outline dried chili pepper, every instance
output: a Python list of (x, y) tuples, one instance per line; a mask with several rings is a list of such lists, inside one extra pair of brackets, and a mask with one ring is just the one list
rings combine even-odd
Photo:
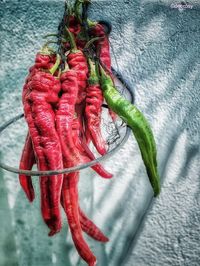
[[(26, 94), (30, 92), (27, 85), (28, 83), (40, 68), (45, 69), (49, 69), (56, 60), (56, 56), (53, 54), (51, 54), (49, 49), (44, 45), (40, 52), (36, 54), (35, 60), (35, 64), (29, 69), (29, 74), (27, 78), (26, 79), (25, 84), (23, 88), (22, 100), (25, 101)], [(31, 170), (33, 166), (36, 162), (33, 147), (31, 138), (29, 133), (28, 132), (26, 139), (23, 151), (22, 152), (19, 168), (23, 170)], [(35, 195), (31, 177), (23, 174), (22, 173), (19, 177), (20, 183), (26, 194), (31, 203), (34, 199)]]
[[(56, 113), (56, 125), (61, 144), (62, 150), (63, 155), (64, 167), (70, 167), (75, 165), (80, 161), (79, 150), (77, 153), (76, 147), (73, 142), (72, 133), (72, 124), (74, 117), (75, 109), (75, 105), (78, 92), (78, 88), (77, 75), (75, 71), (71, 69), (68, 69), (66, 64), (66, 67), (60, 78), (61, 82), (62, 95), (59, 101), (58, 105), (58, 109)], [(62, 204), (66, 213), (73, 240), (76, 247), (81, 257), (88, 262), (89, 265), (93, 265), (96, 260), (89, 248), (82, 235), (82, 227), (88, 232), (95, 237), (100, 239), (102, 241), (104, 240), (103, 236), (94, 226), (94, 224), (89, 223), (92, 227), (93, 231), (88, 229), (88, 220), (85, 216), (82, 219), (82, 226), (81, 224), (79, 218), (79, 210), (80, 212), (78, 201), (78, 190), (77, 188), (78, 184), (79, 172), (74, 172), (76, 173), (65, 174), (62, 189)], [(98, 234), (96, 235), (96, 231)]]
[(88, 80), (88, 86), (86, 90), (87, 95), (86, 97), (85, 118), (86, 116), (85, 122), (86, 120), (86, 132), (89, 132), (91, 138), (93, 143), (97, 150), (101, 155), (103, 155), (107, 152), (106, 143), (103, 138), (101, 132), (101, 115), (102, 111), (103, 97), (102, 90), (101, 90), (98, 77), (96, 73), (96, 69), (95, 65), (89, 58), (88, 60), (90, 68), (90, 76)]
[[(71, 130), (72, 130), (72, 122), (74, 117), (76, 100), (78, 93), (78, 88), (77, 75), (74, 70), (68, 69), (61, 76), (61, 86), (63, 93), (59, 102), (58, 109), (56, 113), (56, 120), (57, 130), (58, 130), (62, 148), (64, 161), (64, 166), (67, 167), (74, 166), (80, 160), (79, 153), (80, 152), (76, 152), (76, 148), (73, 142)], [(94, 265), (96, 259), (90, 250), (82, 235), (82, 229), (79, 218), (79, 210), (78, 197), (77, 186), (78, 182), (79, 172), (75, 172), (64, 175), (64, 180), (62, 188), (62, 204), (66, 214), (71, 232), (73, 240), (78, 252), (83, 259), (90, 265)]]
[(87, 217), (79, 207), (79, 209), (80, 221), (82, 230), (86, 233), (91, 237), (96, 240), (102, 242), (108, 242), (109, 240), (101, 231), (91, 220), (87, 218)]
[[(22, 153), (21, 157), (20, 164), (19, 168), (22, 170), (31, 170), (35, 162), (35, 157), (32, 145), (32, 141), (28, 132), (26, 139), (24, 147)], [(34, 190), (31, 178), (31, 176), (23, 175), (25, 174), (20, 174), (19, 177), (20, 183), (26, 195), (30, 202), (31, 202), (34, 200), (35, 196)]]
[[(82, 51), (78, 50), (77, 49), (75, 41), (72, 33), (66, 28), (66, 30), (70, 40), (71, 50), (70, 54), (68, 54), (67, 59), (70, 69), (76, 71), (77, 75), (78, 75), (77, 79), (78, 83), (78, 94), (76, 102), (76, 112), (82, 108), (81, 104), (82, 104), (84, 100), (86, 95), (85, 91), (87, 83), (87, 79), (88, 71), (87, 61)], [(109, 172), (103, 171), (102, 167), (98, 164), (92, 166), (92, 170), (93, 169), (103, 177), (107, 178), (111, 178), (113, 176), (108, 173)], [(75, 126), (76, 129), (74, 135), (74, 141), (78, 140), (79, 138), (79, 134), (80, 125), (78, 119), (77, 122), (79, 126)], [(85, 156), (85, 162), (86, 162), (90, 161), (85, 151), (79, 149), (79, 151), (83, 151), (82, 152), (83, 159)], [(76, 123), (74, 118), (74, 120), (74, 126)]]
[(69, 65), (70, 69), (71, 69), (75, 70), (78, 76), (78, 90), (79, 88), (77, 100), (76, 104), (79, 104), (84, 101), (84, 100), (86, 96), (86, 88), (87, 84), (88, 68), (87, 61), (85, 57), (85, 56), (81, 50), (78, 50), (75, 42), (73, 34), (70, 32), (68, 28), (66, 28), (66, 31), (69, 38), (71, 48), (70, 52), (67, 57), (67, 61)]
[[(76, 74), (72, 71), (69, 72), (71, 73), (63, 73), (61, 77), (62, 87), (62, 88), (65, 93), (65, 95), (63, 94), (61, 98), (59, 103), (59, 107), (60, 107), (57, 112), (57, 120), (61, 113), (65, 115), (68, 121), (69, 121), (69, 117), (66, 116), (67, 115), (63, 108), (67, 109), (69, 113), (69, 109), (66, 103), (66, 99), (68, 95), (68, 97), (69, 101), (73, 104), (75, 104), (75, 100), (74, 103), (73, 103), (73, 99), (72, 94), (75, 90), (73, 84), (72, 85), (74, 77), (76, 79)], [(98, 241), (105, 242), (109, 240), (94, 223), (89, 219), (87, 217), (79, 207), (79, 212), (82, 230), (84, 231), (93, 238)], [(26, 153), (23, 152), (23, 155), (26, 156), (26, 162), (23, 162), (23, 168), (21, 163), (19, 168), (27, 170), (31, 170), (33, 165), (35, 161), (34, 151), (33, 151), (31, 139), (29, 134), (28, 133), (25, 146), (26, 147)], [(32, 195), (35, 191), (29, 191), (30, 189), (30, 185), (32, 189), (32, 186), (31, 177), (25, 176), (23, 175), (21, 178), (23, 183), (22, 183), (26, 190), (25, 191), (31, 201), (35, 198)], [(69, 124), (65, 129), (66, 124), (64, 124), (64, 130), (68, 129), (70, 128)], [(66, 77), (68, 80), (68, 91), (67, 90)], [(65, 132), (61, 132), (61, 136), (65, 135)], [(28, 190), (27, 187), (27, 182), (31, 182), (29, 183), (28, 184)], [(69, 92), (67, 96), (65, 92)], [(75, 99), (77, 97), (76, 93), (75, 95)], [(73, 115), (72, 113), (72, 117), (73, 119)], [(76, 80), (75, 82), (76, 85)]]
[[(108, 36), (103, 25), (99, 23), (96, 23), (95, 25), (90, 28), (90, 34), (95, 37), (99, 37), (99, 39), (95, 42), (96, 52), (97, 56), (105, 70), (112, 76), (111, 65), (110, 46)], [(116, 115), (109, 107), (109, 113), (113, 121), (117, 120), (116, 119)]]
[(114, 86), (113, 82), (109, 75), (108, 75), (100, 65), (100, 69), (101, 77), (100, 76), (101, 83), (101, 87), (103, 91), (104, 96), (107, 103), (113, 111), (119, 115), (126, 124), (130, 126), (139, 146), (149, 179), (154, 191), (154, 196), (158, 195), (160, 191), (160, 179), (157, 170), (156, 150), (156, 146), (153, 134), (151, 129), (147, 121), (141, 112), (133, 105), (127, 100), (121, 96)]
[[(74, 119), (72, 127), (72, 131), (74, 142), (79, 151), (79, 152), (82, 156), (84, 162), (86, 163), (90, 161), (95, 159), (95, 157), (88, 147), (83, 138), (83, 132), (81, 123), (79, 117), (80, 119), (81, 115), (76, 116)], [(102, 177), (105, 178), (112, 178), (113, 175), (106, 171), (100, 163), (98, 163), (90, 167)]]
[[(55, 116), (52, 105), (58, 101), (58, 93), (60, 90), (60, 82), (50, 73), (44, 72), (41, 70), (36, 71), (27, 84), (27, 90), (23, 100), (25, 117), (29, 127), (29, 130), (37, 160), (38, 169), (42, 171), (63, 169), (61, 148), (58, 136), (55, 127), (55, 121), (54, 123)], [(61, 227), (60, 200), (62, 181), (62, 175), (49, 176), (44, 176), (40, 178), (41, 198), (41, 205), (42, 215), (45, 222), (51, 230), (49, 234), (51, 236), (60, 231)], [(50, 72), (54, 73), (59, 63), (58, 60)]]
[(99, 59), (102, 65), (111, 73), (111, 63), (110, 50), (110, 46), (108, 37), (105, 31), (105, 30), (104, 26), (98, 23), (96, 23), (96, 25), (90, 28), (90, 34), (94, 37), (99, 37), (99, 39), (95, 42), (96, 52)]
[[(81, 209), (79, 205), (79, 217), (82, 230), (92, 238), (97, 241), (102, 242), (106, 242), (110, 240), (103, 234), (103, 233), (86, 215)], [(61, 197), (61, 204), (63, 207), (64, 209), (63, 197)]]
[(61, 144), (63, 157), (66, 163), (69, 161), (73, 166), (82, 160), (80, 158), (78, 149), (75, 147), (74, 142), (72, 136), (72, 125), (74, 117), (75, 111), (75, 104), (77, 100), (78, 92), (78, 87), (77, 74), (74, 70), (66, 68), (62, 74), (60, 79), (61, 81), (62, 96), (59, 100), (58, 106), (58, 110), (56, 112), (56, 126), (60, 141)]
[(77, 186), (78, 178), (78, 174), (77, 172), (75, 173), (69, 173), (65, 179), (64, 177), (64, 180), (62, 190), (63, 203), (65, 211), (67, 215), (68, 221), (72, 235), (73, 240), (77, 250), (80, 256), (87, 262), (89, 266), (94, 266), (96, 263), (96, 258), (91, 251), (89, 247), (85, 241), (83, 237), (81, 225), (79, 218), (79, 210), (78, 199)]

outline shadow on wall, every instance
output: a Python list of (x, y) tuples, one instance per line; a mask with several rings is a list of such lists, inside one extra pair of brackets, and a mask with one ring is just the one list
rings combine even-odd
[[(0, 265), (5, 266), (9, 265), (10, 266), (17, 266), (18, 264), (15, 241), (15, 232), (13, 226), (11, 212), (9, 207), (7, 191), (6, 190), (6, 185), (4, 181), (4, 175), (2, 170), (0, 168)], [(0, 152), (0, 154), (0, 160), (2, 157)]]

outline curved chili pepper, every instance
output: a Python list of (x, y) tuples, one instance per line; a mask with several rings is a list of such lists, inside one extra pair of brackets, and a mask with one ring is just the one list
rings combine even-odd
[[(95, 265), (96, 259), (90, 250), (82, 235), (82, 230), (81, 225), (79, 220), (78, 197), (77, 189), (78, 177), (78, 172), (72, 173), (64, 176), (64, 181), (62, 189), (62, 198), (63, 204), (69, 223), (70, 228), (75, 245), (81, 257), (88, 262), (89, 265)], [(77, 153), (73, 143), (71, 139), (72, 134), (70, 134), (71, 126), (71, 121), (74, 117), (75, 105), (76, 100), (78, 91), (77, 77), (76, 72), (72, 69), (65, 74), (65, 78), (70, 79), (66, 75), (71, 75), (68, 73), (74, 73), (75, 78), (73, 80), (73, 84), (67, 84), (65, 80), (65, 87), (63, 90), (66, 98), (68, 94), (68, 100), (64, 103), (61, 102), (63, 97), (63, 95), (59, 103), (58, 113), (63, 103), (65, 109), (68, 109), (68, 118), (67, 125), (68, 133), (64, 132), (59, 135), (68, 135), (68, 137), (63, 141), (63, 145), (69, 144), (66, 150), (65, 148), (64, 155), (71, 146), (72, 153), (68, 156), (68, 160), (65, 156), (65, 161), (68, 167), (73, 164), (77, 162), (77, 158), (79, 153)], [(63, 76), (61, 76), (61, 81), (63, 81)], [(74, 184), (70, 184), (70, 180), (71, 180)], [(75, 191), (73, 193), (73, 186)], [(72, 162), (69, 161), (72, 159)], [(72, 94), (70, 93), (72, 90)], [(57, 121), (58, 124), (58, 118)], [(73, 157), (70, 156), (73, 155)]]
[(108, 242), (109, 240), (101, 231), (91, 220), (87, 218), (87, 217), (79, 207), (79, 211), (81, 227), (83, 231), (89, 235), (89, 236), (98, 241), (103, 242)]
[(68, 173), (70, 174), (64, 176), (64, 180), (62, 190), (63, 203), (64, 207), (67, 217), (70, 229), (74, 243), (79, 254), (88, 264), (90, 266), (94, 266), (96, 263), (96, 258), (91, 251), (89, 247), (85, 241), (82, 234), (82, 230), (79, 218), (78, 194), (76, 188), (78, 180), (78, 174), (77, 172), (75, 173)]
[[(79, 49), (83, 49), (85, 44), (85, 41), (80, 38), (81, 34), (81, 31), (82, 27), (76, 16), (73, 14), (69, 14), (68, 17), (68, 28), (69, 30), (73, 35), (76, 41), (77, 46)], [(69, 42), (65, 42), (63, 43), (66, 51), (70, 50), (70, 44)]]
[[(103, 233), (86, 215), (81, 209), (79, 205), (79, 214), (80, 222), (82, 230), (92, 238), (100, 242), (106, 242), (110, 240), (103, 234)], [(61, 196), (61, 204), (64, 210), (64, 206), (63, 199)]]
[[(75, 109), (75, 105), (78, 92), (77, 73), (73, 70), (66, 68), (60, 79), (61, 81), (62, 96), (61, 97), (58, 104), (58, 109), (56, 112), (56, 125), (61, 144), (63, 155), (64, 167), (70, 167), (75, 165), (80, 159), (79, 152), (73, 142), (72, 135), (72, 122), (74, 117)], [(81, 257), (87, 261), (90, 265), (94, 265), (95, 258), (84, 239), (82, 235), (82, 227), (95, 237), (98, 238), (102, 241), (104, 240), (103, 235), (97, 229), (94, 224), (88, 222), (88, 218), (87, 220), (86, 217), (82, 217), (82, 225), (80, 224), (79, 217), (78, 190), (78, 183), (79, 172), (64, 175), (64, 182), (62, 188), (62, 204), (66, 213), (68, 220), (74, 243)], [(90, 231), (87, 227), (89, 223), (92, 227)], [(66, 184), (68, 184), (68, 189), (66, 189)], [(72, 183), (70, 183), (70, 178)]]
[[(80, 155), (81, 154), (84, 161), (86, 163), (90, 161), (95, 159), (95, 157), (85, 142), (83, 135), (82, 123), (81, 119), (82, 115), (81, 109), (77, 109), (77, 117), (74, 117), (74, 119), (72, 127), (72, 131), (74, 142), (79, 151)], [(106, 171), (100, 163), (98, 163), (90, 167), (94, 170), (94, 171), (98, 173), (101, 177), (106, 178), (112, 178), (113, 175)]]
[[(25, 117), (29, 127), (29, 130), (37, 160), (38, 168), (43, 171), (63, 169), (61, 148), (58, 136), (55, 127), (55, 121), (54, 123), (55, 115), (51, 104), (58, 102), (58, 93), (60, 90), (60, 82), (54, 77), (50, 73), (46, 73), (42, 71), (36, 71), (29, 82), (27, 84), (27, 92), (23, 100)], [(45, 222), (51, 230), (49, 234), (50, 236), (58, 232), (61, 228), (60, 199), (62, 183), (62, 175), (57, 175), (49, 177), (44, 176), (40, 178), (41, 196), (41, 205), (42, 215)], [(55, 67), (53, 71), (55, 71)]]
[(75, 147), (74, 142), (72, 136), (72, 123), (74, 118), (75, 110), (75, 104), (77, 99), (78, 91), (77, 72), (71, 69), (69, 69), (63, 73), (60, 78), (62, 91), (63, 92), (58, 104), (58, 109), (56, 112), (56, 126), (58, 134), (60, 139), (62, 150), (63, 157), (66, 163), (67, 163), (69, 160), (70, 164), (74, 164), (74, 165), (80, 162), (80, 157), (78, 149)]
[(91, 138), (93, 143), (97, 150), (101, 155), (103, 155), (107, 152), (106, 143), (102, 137), (100, 125), (101, 125), (101, 116), (103, 100), (103, 95), (100, 86), (98, 77), (96, 73), (95, 65), (93, 63), (89, 58), (88, 60), (90, 68), (90, 76), (88, 80), (88, 84), (89, 84), (86, 90), (87, 95), (86, 98), (85, 116), (86, 118), (85, 120), (86, 132), (89, 132)]
[[(97, 24), (90, 28), (90, 33), (92, 36), (99, 37), (99, 38), (95, 43), (97, 56), (105, 70), (112, 76), (111, 65), (110, 46), (108, 36), (106, 33), (106, 31), (103, 25), (99, 23), (95, 23)], [(109, 107), (109, 113), (113, 121), (117, 120), (116, 119), (116, 115)]]
[[(30, 81), (37, 71), (38, 71), (42, 68), (43, 69), (50, 69), (50, 67), (54, 64), (55, 64), (56, 59), (56, 55), (49, 53), (48, 49), (44, 46), (40, 52), (36, 54), (35, 63), (29, 70), (29, 74), (27, 78), (26, 79), (25, 84), (23, 88), (23, 92), (22, 97), (24, 103), (24, 101), (27, 93), (31, 93), (30, 92), (27, 85), (29, 81)], [(31, 138), (29, 133), (28, 133), (22, 153), (19, 168), (23, 170), (31, 170), (33, 166), (36, 162)], [(20, 183), (26, 194), (30, 202), (32, 202), (33, 201), (35, 196), (31, 176), (24, 175), (20, 174), (19, 177)]]
[[(20, 164), (19, 168), (22, 170), (31, 170), (35, 162), (35, 157), (32, 145), (32, 141), (28, 132), (26, 139), (24, 147), (22, 153), (21, 157)], [(31, 202), (34, 200), (35, 196), (33, 185), (32, 183), (31, 176), (25, 176), (27, 175), (20, 174), (19, 177), (20, 183), (26, 195), (30, 202)]]
[(100, 65), (101, 78), (100, 76), (101, 82), (101, 86), (105, 98), (107, 103), (113, 111), (119, 115), (126, 124), (130, 126), (139, 146), (141, 153), (146, 169), (150, 182), (154, 191), (154, 196), (158, 195), (160, 191), (160, 180), (157, 169), (156, 150), (156, 146), (153, 134), (151, 129), (147, 121), (141, 112), (133, 105), (127, 100), (121, 96), (114, 86), (113, 82), (109, 75), (108, 75)]
[(96, 49), (97, 51), (97, 55), (100, 60), (101, 64), (106, 67), (106, 68), (111, 74), (111, 64), (110, 49), (109, 40), (107, 34), (106, 34), (104, 26), (99, 23), (96, 23), (96, 25), (90, 28), (90, 34), (94, 37), (99, 37), (99, 38), (95, 43)]
[[(58, 108), (56, 115), (56, 126), (60, 140), (63, 155), (65, 163), (67, 163), (66, 167), (70, 167), (68, 164), (69, 162), (71, 166), (73, 166), (81, 162), (88, 162), (92, 159), (95, 159), (91, 152), (85, 151), (86, 147), (82, 145), (81, 138), (79, 130), (80, 129), (78, 121), (74, 116), (77, 91), (77, 84), (76, 73), (71, 69), (61, 75), (62, 89), (63, 93), (59, 101)], [(110, 178), (113, 176), (105, 170), (98, 162), (95, 166), (92, 166), (92, 169), (96, 171), (100, 175), (105, 178)]]
[(80, 104), (85, 99), (86, 95), (87, 78), (88, 74), (88, 70), (87, 61), (82, 51), (77, 49), (73, 34), (70, 32), (68, 28), (66, 28), (66, 31), (68, 35), (70, 43), (71, 48), (70, 53), (67, 57), (67, 61), (71, 70), (72, 68), (77, 74), (78, 86), (79, 92), (78, 90), (78, 95), (76, 104)]
[(80, 33), (81, 29), (81, 25), (77, 19), (76, 16), (72, 15), (69, 17), (69, 31), (71, 32), (76, 36)]
[(44, 45), (40, 51), (36, 54), (35, 61), (34, 65), (29, 69), (29, 73), (30, 72), (34, 69), (49, 69), (55, 64), (56, 60), (56, 55), (54, 52), (49, 49), (47, 45)]
[[(71, 51), (67, 58), (67, 59), (70, 69), (76, 71), (77, 75), (78, 75), (77, 79), (78, 83), (78, 90), (79, 88), (76, 104), (76, 109), (79, 109), (81, 105), (80, 105), (83, 101), (84, 100), (86, 95), (85, 90), (87, 84), (87, 80), (88, 68), (86, 59), (84, 55), (81, 51), (77, 49), (74, 38), (72, 33), (66, 28), (67, 33), (69, 37), (71, 46)], [(108, 173), (104, 172), (102, 172), (102, 167), (99, 167), (99, 164), (92, 166), (92, 169), (99, 173), (102, 177), (106, 178), (110, 178), (113, 176)], [(82, 153), (83, 159), (85, 156), (85, 162), (89, 162), (88, 157), (86, 153)], [(77, 140), (79, 137), (78, 132), (74, 133), (74, 138)], [(75, 126), (78, 131), (79, 129), (80, 128)]]

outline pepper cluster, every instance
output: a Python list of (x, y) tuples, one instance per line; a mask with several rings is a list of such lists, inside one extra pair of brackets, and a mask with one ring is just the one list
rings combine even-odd
[[(22, 98), (25, 117), (29, 128), (20, 163), (20, 170), (31, 170), (35, 163), (40, 171), (55, 170), (72, 167), (96, 159), (89, 147), (91, 141), (100, 155), (104, 155), (108, 148), (101, 132), (101, 116), (103, 101), (107, 102), (112, 119), (116, 120), (116, 114), (131, 127), (138, 143), (141, 153), (155, 196), (159, 194), (160, 188), (156, 159), (156, 149), (153, 134), (146, 120), (140, 111), (121, 96), (116, 89), (112, 77), (110, 51), (108, 35), (108, 24), (90, 21), (87, 16), (88, 0), (76, 0), (73, 8), (66, 7), (65, 13), (56, 35), (58, 47), (57, 53), (46, 44), (36, 56), (34, 65), (30, 69), (23, 88)], [(68, 174), (40, 177), (41, 203), (41, 211), (43, 219), (50, 231), (48, 236), (52, 236), (60, 231), (62, 226), (61, 217), (61, 205), (66, 214), (73, 241), (80, 256), (91, 266), (96, 265), (96, 259), (83, 237), (83, 231), (99, 242), (107, 242), (108, 238), (100, 230), (84, 213), (79, 206), (78, 191), (79, 172), (73, 172)], [(30, 202), (34, 200), (34, 190), (30, 176), (19, 175), (20, 183)], [(91, 168), (103, 178), (111, 178), (113, 174), (109, 173), (98, 163)]]

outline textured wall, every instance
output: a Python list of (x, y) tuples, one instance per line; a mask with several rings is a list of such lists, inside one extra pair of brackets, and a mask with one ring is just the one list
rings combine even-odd
[[(200, 265), (200, 179), (200, 153), (199, 149), (200, 137), (200, 94), (199, 87), (200, 61), (199, 57), (200, 29), (200, 4), (196, 1), (190, 1), (194, 8), (181, 11), (170, 7), (171, 3), (177, 3), (168, 0), (116, 1), (95, 1), (90, 13), (92, 18), (106, 18), (112, 22), (113, 28), (111, 36), (113, 63), (135, 90), (136, 104), (144, 113), (152, 126), (158, 147), (159, 169), (162, 179), (162, 192), (159, 198), (151, 203), (152, 193), (135, 139), (131, 137), (122, 150), (105, 164), (115, 175), (115, 179), (108, 181), (102, 180), (89, 170), (83, 171), (79, 187), (82, 206), (93, 220), (103, 229), (110, 239), (108, 244), (102, 245), (87, 238), (98, 259), (98, 266), (135, 266)], [(41, 266), (54, 265), (59, 266), (86, 265), (78, 257), (72, 243), (65, 221), (62, 232), (53, 238), (48, 238), (47, 234), (48, 230), (42, 222), (39, 209), (39, 190), (36, 177), (34, 181), (37, 197), (32, 206), (28, 203), (18, 183), (17, 176), (1, 170), (0, 177), (0, 265)], [(1, 124), (22, 110), (21, 99), (21, 89), (29, 66), (33, 63), (34, 55), (43, 42), (42, 37), (46, 33), (55, 32), (63, 9), (63, 1), (25, 1), (5, 0), (0, 2), (1, 32), (0, 104)], [(17, 166), (26, 130), (25, 124), (22, 120), (1, 136), (0, 159), (11, 165)]]

